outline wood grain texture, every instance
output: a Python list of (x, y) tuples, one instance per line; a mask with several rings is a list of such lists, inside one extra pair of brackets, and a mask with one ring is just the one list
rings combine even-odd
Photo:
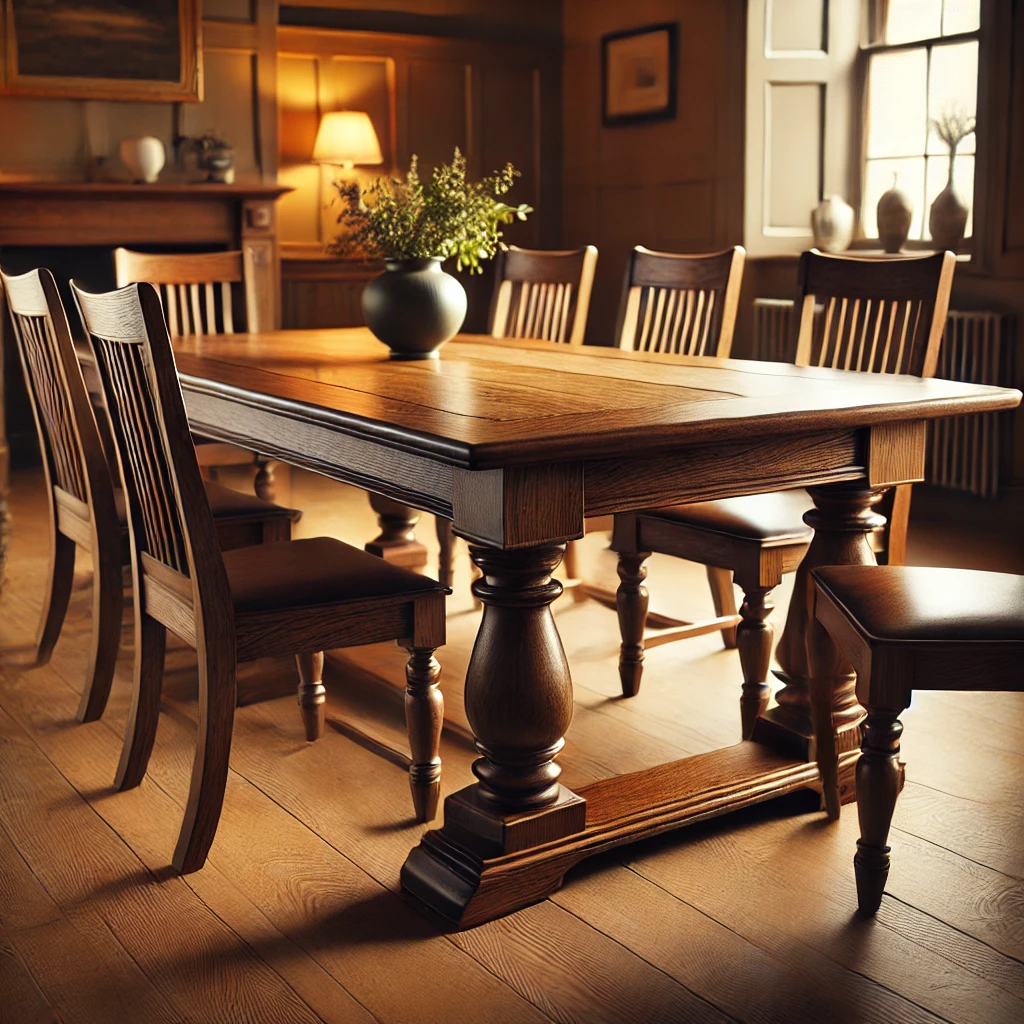
[[(1018, 854), (1013, 812), (1020, 776), (1021, 703), (1015, 694), (921, 693), (906, 714), (904, 754), (926, 800), (912, 805), (910, 782), (896, 809), (890, 889), (873, 924), (853, 921), (851, 856), (857, 821), (849, 812), (836, 827), (823, 827), (813, 801), (774, 806), (602, 856), (571, 874), (544, 914), (518, 915), (514, 940), (498, 928), (481, 937), (479, 950), (458, 949), (400, 901), (384, 903), (373, 896), (396, 885), (401, 860), (420, 831), (410, 820), (383, 821), (380, 807), (407, 805), (407, 774), (332, 725), (353, 721), (403, 750), (404, 650), (382, 645), (352, 650), (329, 686), (327, 731), (320, 743), (307, 745), (296, 735), (294, 678), (255, 680), (237, 714), (226, 814), (206, 868), (184, 880), (193, 894), (228, 926), (217, 946), (220, 964), (238, 978), (237, 952), (254, 953), (328, 1024), (430, 1020), (489, 1022), (596, 1019), (636, 1022), (635, 1007), (688, 1006), (667, 980), (736, 1020), (796, 1022), (929, 1019), (926, 1013), (966, 1024), (1016, 1021), (1024, 991), (1024, 966), (999, 950), (1019, 925), (1018, 881), (1006, 872)], [(92, 726), (71, 728), (88, 631), (88, 591), (79, 572), (64, 636), (47, 668), (20, 670), (7, 659), (33, 627), (46, 552), (39, 477), (17, 472), (14, 481), (12, 564), (0, 611), (0, 703), (15, 715), (50, 761), (149, 870), (122, 878), (123, 888), (167, 889), (162, 875), (187, 786), (195, 716), (195, 663), (178, 645), (166, 676), (164, 710), (149, 774), (139, 789), (112, 797), (108, 788), (130, 689), (130, 660), (121, 659), (106, 717)], [(709, 640), (662, 648), (649, 658), (647, 692), (630, 702), (618, 701), (613, 631), (606, 609), (561, 601), (554, 611), (574, 671), (576, 713), (563, 756), (563, 775), (577, 789), (600, 772), (630, 771), (729, 741), (735, 734), (736, 659)], [(473, 752), (460, 711), (462, 682), (477, 620), (465, 595), (449, 617), (444, 680), (449, 715), (441, 742), (449, 792), (469, 780)], [(289, 499), (307, 509), (304, 527), (361, 543), (374, 527), (362, 493), (295, 472)], [(181, 1019), (209, 1020), (212, 1007), (174, 952), (139, 959), (165, 994), (178, 988)], [(682, 601), (706, 583), (699, 567), (664, 558), (651, 596)], [(595, 535), (581, 545), (581, 567), (590, 578), (614, 578), (615, 562)], [(0, 909), (21, 909), (26, 926), (49, 920), (17, 881), (20, 903), (0, 895)], [(25, 811), (41, 829), (52, 811), (49, 790), (27, 790)], [(110, 966), (81, 944), (76, 948), (101, 989)], [(911, 555), (926, 561), (946, 547), (923, 548), (921, 533), (912, 533)], [(637, 875), (641, 857), (660, 861), (657, 884)], [(947, 750), (970, 743), (971, 759), (950, 759)], [(259, 1011), (245, 999), (230, 1023)], [(353, 778), (360, 781), (341, 800), (331, 792)], [(457, 581), (464, 596), (467, 565), (458, 562)], [(963, 794), (949, 799), (936, 786)], [(783, 610), (789, 584), (777, 596)]]
[[(712, 437), (721, 443), (749, 437), (751, 420), (765, 421), (775, 433), (802, 433), (1013, 407), (1020, 397), (1012, 390), (935, 380), (854, 376), (828, 369), (602, 350), (570, 351), (553, 343), (466, 338), (448, 343), (432, 366), (387, 362), (386, 349), (364, 329), (271, 333), (176, 342), (175, 352), (185, 391), (206, 396), (205, 414), (195, 420), (223, 434), (232, 406), (261, 406), (269, 423), (281, 418), (333, 427), (337, 432), (475, 470), (513, 464), (629, 454), (639, 433), (649, 453), (705, 442)], [(595, 404), (589, 409), (566, 410), (578, 394)], [(259, 430), (257, 417), (247, 412), (243, 422), (269, 437), (272, 430)], [(548, 396), (542, 416), (536, 400)], [(486, 385), (478, 382), (482, 374), (493, 379)]]

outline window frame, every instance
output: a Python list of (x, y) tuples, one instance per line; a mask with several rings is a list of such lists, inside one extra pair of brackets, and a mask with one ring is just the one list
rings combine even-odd
[[(859, 232), (864, 232), (863, 205), (868, 158), (869, 107), (869, 69), (872, 58), (883, 54), (922, 49), (927, 50), (927, 64), (930, 74), (932, 51), (934, 47), (974, 42), (978, 43), (977, 114), (980, 123), (983, 97), (984, 51), (983, 42), (984, 4), (982, 0), (979, 27), (973, 31), (929, 37), (896, 43), (869, 41), (859, 47), (856, 62), (856, 86), (860, 97), (859, 132), (853, 187), (856, 198), (856, 215)], [(974, 259), (975, 242), (981, 226), (977, 200), (981, 147), (981, 141), (976, 135), (974, 189), (970, 201), (974, 218), (972, 235), (963, 239), (959, 248), (959, 254)], [(936, 251), (932, 239), (908, 239), (903, 246), (904, 251), (917, 252)], [(850, 249), (881, 249), (880, 238), (858, 237), (851, 245)], [(919, 155), (926, 158), (930, 156), (926, 151)], [(918, 154), (909, 154), (908, 159)]]

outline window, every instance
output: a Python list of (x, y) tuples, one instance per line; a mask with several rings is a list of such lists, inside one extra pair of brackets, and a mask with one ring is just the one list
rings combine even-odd
[[(980, 14), (980, 0), (875, 0), (879, 39), (865, 48), (867, 93), (864, 173), (862, 181), (862, 224), (866, 238), (878, 238), (876, 209), (879, 198), (895, 183), (909, 197), (915, 210), (908, 240), (929, 241), (928, 212), (934, 199), (945, 186), (949, 172), (949, 150), (936, 132), (933, 122), (949, 112), (971, 117), (976, 116)], [(958, 144), (953, 170), (957, 189), (970, 208), (965, 237), (972, 235), (976, 139), (971, 133)]]

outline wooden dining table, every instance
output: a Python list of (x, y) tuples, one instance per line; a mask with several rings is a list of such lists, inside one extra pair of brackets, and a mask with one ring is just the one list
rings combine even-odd
[[(809, 692), (830, 692), (843, 799), (852, 799), (862, 710), (856, 702), (852, 669), (820, 632), (810, 644), (812, 613), (808, 572), (814, 565), (874, 562), (868, 537), (880, 524), (873, 507), (886, 487), (923, 479), (926, 422), (930, 419), (1013, 408), (1021, 399), (1018, 391), (935, 379), (868, 374), (754, 361), (681, 357), (469, 336), (452, 339), (433, 360), (395, 362), (365, 328), (182, 338), (173, 343), (189, 418), (196, 433), (237, 444), (452, 520), (482, 574), (473, 587), (484, 608), (465, 683), (465, 708), (480, 756), (473, 766), (476, 781), (445, 799), (443, 825), (426, 833), (402, 866), (402, 886), (449, 927), (469, 927), (532, 903), (558, 888), (567, 869), (592, 854), (799, 789), (820, 789)], [(557, 757), (573, 713), (571, 674), (550, 607), (563, 588), (552, 576), (568, 541), (583, 536), (585, 517), (806, 486), (816, 507), (806, 517), (816, 533), (800, 570), (777, 655), (783, 687), (747, 742), (570, 790), (560, 783)]]

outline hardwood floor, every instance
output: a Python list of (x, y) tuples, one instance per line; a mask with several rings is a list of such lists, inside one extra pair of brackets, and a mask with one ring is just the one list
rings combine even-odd
[[(858, 824), (852, 806), (831, 826), (808, 797), (793, 797), (606, 854), (575, 870), (551, 900), (462, 934), (442, 935), (398, 894), (398, 868), (423, 829), (410, 820), (401, 693), (404, 653), (394, 645), (358, 649), (330, 663), (326, 735), (307, 745), (294, 706), (294, 666), (265, 661), (244, 674), (222, 822), (206, 868), (183, 879), (167, 870), (187, 788), (195, 719), (193, 654), (180, 647), (170, 651), (160, 726), (149, 774), (138, 790), (115, 794), (112, 785), (129, 698), (130, 652), (123, 649), (107, 712), (99, 723), (75, 724), (90, 613), (88, 565), (80, 565), (67, 624), (48, 667), (26, 667), (46, 564), (42, 477), (24, 472), (13, 481), (13, 536), (0, 607), (0, 1022), (27, 1022), (418, 1022), (881, 1021), (1017, 1022), (1024, 1016), (1024, 697), (1010, 694), (919, 694), (904, 718), (903, 754), (909, 778), (894, 819), (892, 874), (876, 921), (857, 920), (852, 861)], [(738, 658), (711, 635), (651, 651), (640, 696), (619, 700), (615, 615), (599, 605), (562, 599), (555, 607), (575, 680), (576, 712), (561, 759), (570, 788), (738, 740), (740, 676)], [(442, 746), (445, 795), (469, 783), (473, 755), (460, 690), (478, 618), (468, 593), (469, 561), (459, 546), (448, 645), (439, 653), (448, 715)], [(330, 533), (359, 544), (376, 534), (373, 515), (362, 493), (282, 469), (278, 499), (307, 511), (295, 535)], [(910, 535), (911, 561), (1024, 568), (1019, 542), (993, 534), (985, 548), (953, 546), (953, 533), (932, 524)], [(703, 568), (654, 556), (650, 569), (651, 608), (682, 615), (707, 613), (710, 603)], [(596, 533), (580, 545), (588, 579), (612, 585), (615, 560)], [(432, 524), (425, 514), (417, 533), (437, 557)], [(789, 594), (782, 587), (774, 617), (781, 624)]]

